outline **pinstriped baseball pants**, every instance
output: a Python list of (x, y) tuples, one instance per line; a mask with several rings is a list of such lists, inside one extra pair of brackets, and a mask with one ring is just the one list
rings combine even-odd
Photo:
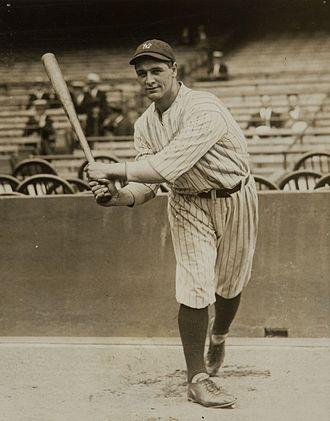
[(202, 198), (195, 196), (172, 193), (169, 198), (168, 211), (174, 249), (177, 263), (176, 274), (176, 298), (178, 302), (193, 308), (203, 308), (215, 302), (215, 292), (225, 298), (232, 298), (238, 295), (249, 282), (256, 243), (258, 219), (258, 199), (254, 180), (251, 176), (249, 182), (239, 191), (233, 194), (228, 198)]

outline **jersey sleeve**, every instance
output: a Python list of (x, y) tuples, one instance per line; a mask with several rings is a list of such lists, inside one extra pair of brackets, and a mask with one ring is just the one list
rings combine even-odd
[[(143, 160), (149, 158), (154, 155), (154, 154), (149, 144), (144, 140), (139, 127), (139, 121), (137, 121), (134, 126), (134, 147), (137, 153), (136, 157), (135, 158), (136, 161)], [(159, 184), (144, 184), (148, 187), (153, 191), (153, 192), (155, 196), (159, 188)]]
[(173, 183), (183, 174), (190, 170), (207, 151), (228, 132), (228, 127), (226, 121), (218, 107), (212, 107), (197, 108), (188, 110), (181, 129), (175, 137), (159, 152), (147, 159), (154, 169), (168, 182)]

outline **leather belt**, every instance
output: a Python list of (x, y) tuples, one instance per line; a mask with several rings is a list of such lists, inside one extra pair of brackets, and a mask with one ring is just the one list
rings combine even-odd
[[(203, 198), (209, 198), (209, 199), (214, 197), (219, 198), (224, 198), (229, 197), (234, 193), (240, 190), (242, 185), (242, 181), (240, 181), (236, 186), (231, 189), (215, 189), (205, 192), (198, 193), (197, 196)], [(246, 185), (249, 181), (249, 177), (248, 176), (245, 180), (244, 184)], [(211, 193), (214, 192), (216, 193)]]

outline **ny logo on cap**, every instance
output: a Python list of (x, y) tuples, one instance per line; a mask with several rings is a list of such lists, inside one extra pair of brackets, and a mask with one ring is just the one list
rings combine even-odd
[(142, 47), (144, 48), (142, 49), (149, 49), (152, 45), (152, 43), (148, 42), (146, 43), (144, 43)]

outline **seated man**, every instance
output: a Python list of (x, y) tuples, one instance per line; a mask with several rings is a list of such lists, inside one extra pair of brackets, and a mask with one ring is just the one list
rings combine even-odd
[(310, 118), (306, 112), (299, 104), (299, 98), (297, 94), (290, 94), (287, 96), (288, 106), (288, 111), (285, 117), (286, 120), (285, 125), (286, 128), (291, 128), (294, 133), (303, 132), (308, 127)]
[(76, 80), (72, 80), (74, 81), (68, 81), (68, 88), (71, 95), (72, 100), (74, 104), (74, 106), (78, 114), (83, 112), (81, 110), (81, 105), (84, 99), (86, 89), (85, 84), (84, 82)]
[(207, 51), (209, 48), (209, 42), (207, 34), (204, 25), (199, 25), (197, 29), (197, 36), (196, 43), (196, 47), (202, 50)]
[(134, 110), (128, 110), (125, 112), (122, 107), (118, 105), (119, 106), (112, 106), (110, 109), (110, 113), (108, 117), (104, 122), (104, 129), (107, 134), (117, 136), (133, 136), (134, 132), (134, 124), (138, 116), (137, 112)]
[(248, 123), (247, 128), (254, 127), (256, 128), (263, 127), (266, 129), (273, 128), (279, 128), (283, 126), (283, 119), (280, 113), (275, 112), (271, 104), (271, 98), (267, 95), (263, 95), (261, 98), (261, 107), (259, 112), (252, 114), (249, 122)]
[(29, 94), (28, 101), (26, 107), (26, 109), (30, 109), (33, 105), (35, 100), (44, 100), (48, 101), (50, 98), (49, 92), (48, 91), (45, 87), (44, 81), (43, 81), (42, 77), (36, 77), (33, 87)]
[(107, 102), (106, 93), (99, 88), (100, 80), (101, 82), (99, 75), (95, 73), (89, 73), (87, 77), (87, 85), (84, 91), (84, 95), (79, 106), (78, 113), (89, 114), (95, 106), (97, 101), (103, 119), (106, 118), (108, 112), (107, 107), (108, 109)]
[(49, 90), (48, 107), (50, 109), (57, 109), (62, 107), (61, 103), (58, 98), (53, 88), (52, 88), (50, 89)]
[(99, 101), (95, 98), (90, 100), (88, 107), (86, 119), (86, 127), (85, 132), (86, 136), (104, 136), (104, 115)]
[(208, 71), (208, 75), (210, 80), (228, 80), (229, 78), (228, 67), (225, 63), (223, 59), (223, 53), (220, 51), (213, 51), (212, 56), (212, 57)]
[(46, 111), (47, 107), (47, 100), (35, 100), (33, 103), (32, 108), (35, 114), (30, 116), (25, 129), (22, 136), (31, 136), (36, 133), (40, 136), (41, 143), (40, 144), (40, 154), (44, 155), (51, 154), (55, 153), (56, 132), (54, 127), (52, 118), (48, 115)]

